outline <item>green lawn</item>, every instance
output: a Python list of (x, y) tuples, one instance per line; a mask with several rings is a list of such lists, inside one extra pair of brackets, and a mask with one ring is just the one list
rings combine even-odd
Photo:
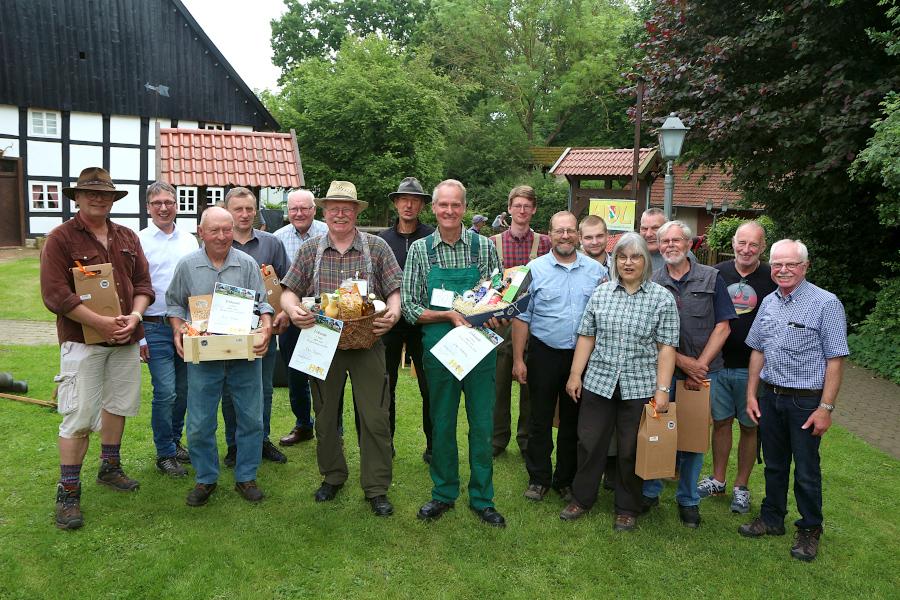
[[(87, 525), (79, 531), (59, 531), (53, 526), (54, 492), (58, 471), (55, 442), (58, 416), (51, 410), (0, 399), (0, 429), (4, 450), (0, 474), (0, 598), (422, 598), (597, 598), (601, 597), (742, 598), (797, 597), (892, 598), (898, 589), (896, 492), (900, 487), (900, 464), (837, 426), (825, 437), (822, 448), (825, 489), (826, 530), (819, 559), (810, 565), (789, 559), (790, 537), (746, 540), (734, 531), (746, 518), (729, 513), (729, 498), (715, 498), (702, 504), (703, 526), (695, 532), (679, 526), (671, 484), (665, 489), (663, 506), (639, 522), (639, 530), (630, 535), (612, 532), (611, 495), (605, 491), (592, 513), (576, 523), (562, 523), (557, 516), (563, 505), (556, 495), (534, 504), (521, 497), (527, 481), (523, 460), (513, 451), (495, 461), (496, 503), (510, 523), (504, 531), (481, 526), (466, 508), (465, 488), (455, 509), (433, 524), (418, 523), (414, 513), (429, 498), (430, 480), (423, 461), (418, 392), (407, 373), (401, 379), (394, 478), (390, 495), (397, 512), (389, 519), (373, 518), (358, 486), (358, 449), (350, 432), (346, 444), (352, 477), (333, 503), (320, 506), (311, 497), (319, 482), (312, 443), (288, 449), (288, 465), (263, 464), (258, 479), (268, 498), (259, 506), (248, 505), (233, 491), (230, 471), (224, 470), (220, 487), (207, 507), (189, 508), (183, 502), (191, 480), (170, 480), (156, 472), (149, 421), (150, 387), (146, 376), (140, 417), (129, 420), (123, 450), (126, 470), (143, 484), (136, 494), (117, 494), (92, 482), (99, 449), (95, 438), (88, 454), (82, 505)], [(32, 397), (49, 398), (58, 361), (56, 347), (0, 347), (0, 369), (28, 380)], [(277, 388), (272, 421), (273, 437), (286, 433), (292, 423), (285, 390)], [(762, 470), (758, 467), (751, 480), (755, 509), (763, 496)], [(460, 426), (461, 463), (466, 464), (465, 425)], [(352, 414), (344, 416), (351, 432)]]
[(39, 270), (39, 258), (24, 258), (0, 264), (0, 319), (21, 320), (55, 321), (55, 316), (44, 307), (40, 293)]

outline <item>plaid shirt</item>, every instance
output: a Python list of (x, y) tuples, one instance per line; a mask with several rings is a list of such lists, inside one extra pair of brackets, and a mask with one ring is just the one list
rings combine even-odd
[(288, 261), (292, 263), (300, 247), (306, 240), (326, 234), (328, 230), (325, 223), (317, 220), (313, 220), (308, 230), (302, 234), (298, 232), (294, 225), (290, 223), (275, 231), (273, 235), (281, 241), (287, 254)]
[(620, 284), (609, 282), (599, 285), (588, 302), (578, 330), (579, 335), (595, 337), (595, 345), (588, 362), (583, 381), (583, 387), (605, 398), (611, 398), (618, 383), (623, 401), (652, 397), (657, 385), (656, 374), (658, 355), (657, 343), (677, 348), (679, 341), (679, 317), (675, 301), (671, 293), (658, 284), (649, 281), (642, 284), (634, 294), (629, 294)]
[(843, 305), (835, 295), (804, 280), (792, 293), (784, 297), (779, 289), (764, 298), (746, 340), (748, 346), (763, 353), (765, 361), (761, 374), (762, 379), (771, 385), (820, 391), (824, 386), (827, 359), (849, 355), (846, 332), (846, 319)]
[[(345, 279), (357, 277), (368, 280), (370, 292), (375, 293), (377, 297), (386, 299), (391, 293), (399, 289), (401, 281), (401, 271), (392, 251), (385, 241), (373, 235), (363, 235), (357, 230), (354, 240), (346, 252), (342, 254), (335, 249), (330, 234), (326, 234), (326, 247), (321, 260), (319, 275), (319, 292), (335, 291)], [(300, 297), (315, 295), (315, 282), (312, 281), (319, 238), (311, 238), (302, 244), (287, 275), (282, 278), (282, 284)], [(363, 237), (369, 240), (369, 246), (374, 274), (366, 273), (362, 249)]]
[[(427, 279), (430, 267), (426, 237), (415, 241), (409, 249), (403, 274), (403, 283), (401, 291), (401, 304), (404, 317), (410, 324), (415, 324), (423, 312), (430, 304), (427, 287)], [(475, 237), (480, 237), (479, 242), (478, 269), (482, 280), (488, 278), (495, 269), (499, 269), (501, 265), (494, 245), (471, 231), (463, 230), (460, 238), (452, 246), (441, 239), (439, 229), (433, 232), (433, 247), (436, 253), (437, 265), (442, 268), (464, 268), (470, 265), (470, 245)]]
[(537, 234), (530, 228), (527, 233), (521, 238), (514, 237), (511, 233), (511, 230), (507, 230), (500, 234), (501, 238), (502, 254), (500, 257), (504, 269), (527, 264), (532, 258), (530, 254), (533, 244), (535, 234), (540, 236), (538, 245), (536, 258), (547, 254), (551, 249), (551, 241), (548, 235), (542, 234)]

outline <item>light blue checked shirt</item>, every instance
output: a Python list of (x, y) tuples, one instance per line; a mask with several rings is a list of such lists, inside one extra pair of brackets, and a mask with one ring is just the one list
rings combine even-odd
[(764, 298), (746, 340), (748, 346), (763, 353), (765, 361), (761, 374), (762, 379), (772, 385), (799, 389), (820, 390), (824, 385), (827, 359), (849, 355), (846, 331), (846, 319), (843, 305), (835, 295), (805, 280), (791, 293), (783, 297), (779, 289)]
[(606, 268), (593, 259), (579, 253), (574, 263), (568, 264), (560, 263), (552, 252), (528, 262), (532, 280), (528, 290), (531, 296), (528, 308), (515, 318), (529, 324), (531, 334), (548, 346), (558, 349), (574, 349), (577, 339), (577, 329), (581, 321), (585, 306), (598, 285), (609, 277)]
[[(309, 228), (306, 233), (300, 234), (296, 229), (293, 224), (290, 223), (278, 229), (273, 234), (284, 246), (289, 262), (288, 268), (292, 264), (302, 243), (309, 239), (324, 235), (328, 233), (328, 227), (323, 221), (313, 220)], [(283, 277), (284, 273), (279, 273), (279, 277)]]

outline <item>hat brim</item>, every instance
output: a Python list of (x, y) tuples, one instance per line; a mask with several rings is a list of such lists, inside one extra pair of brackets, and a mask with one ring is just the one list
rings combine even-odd
[(62, 191), (64, 196), (71, 200), (75, 200), (75, 193), (78, 191), (94, 191), (110, 193), (114, 193), (114, 202), (124, 197), (129, 193), (125, 190), (111, 190), (107, 188), (90, 186), (80, 187), (75, 187), (65, 187)]
[(368, 207), (368, 203), (369, 202), (347, 197), (326, 197), (322, 198), (315, 198), (314, 202), (317, 207), (324, 209), (326, 202), (330, 201), (349, 202), (357, 204), (359, 207), (359, 212), (364, 211)]
[(428, 194), (423, 193), (411, 192), (402, 192), (399, 191), (395, 192), (390, 192), (389, 197), (392, 201), (401, 196), (412, 196), (417, 197), (421, 199), (426, 203), (430, 203), (432, 200), (432, 196)]

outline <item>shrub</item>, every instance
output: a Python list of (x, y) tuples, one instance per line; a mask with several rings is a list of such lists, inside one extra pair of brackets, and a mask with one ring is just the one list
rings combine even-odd
[[(738, 217), (727, 217), (716, 220), (715, 227), (710, 226), (706, 235), (706, 244), (709, 248), (722, 252), (732, 253), (732, 240), (738, 227), (749, 220)], [(763, 227), (766, 233), (766, 239), (769, 246), (776, 240), (776, 228), (774, 222), (770, 217), (763, 215), (756, 219)]]

